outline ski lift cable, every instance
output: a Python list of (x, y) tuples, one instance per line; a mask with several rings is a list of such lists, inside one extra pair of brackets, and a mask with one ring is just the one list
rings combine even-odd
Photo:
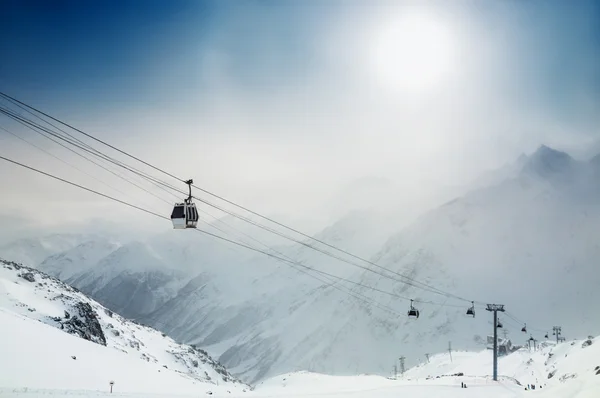
[[(356, 263), (350, 261), (332, 253), (289, 236), (269, 227), (263, 226), (255, 221), (231, 211), (216, 205), (204, 199), (192, 196), (194, 198), (225, 213), (282, 237), (289, 239), (297, 243), (331, 257), (358, 267), (362, 269), (401, 283), (425, 290), (430, 292), (448, 297), (445, 293), (435, 288), (423, 287), (415, 284), (423, 284), (396, 272), (400, 277), (409, 280), (400, 280)], [(0, 112), (4, 113), (40, 133), (37, 129), (40, 129), (62, 140), (64, 140), (78, 148), (88, 152), (96, 156), (96, 154), (76, 143), (74, 143), (38, 124), (29, 120), (25, 120), (20, 116), (0, 108)], [(130, 169), (117, 162), (116, 164), (126, 168), (131, 171), (147, 179), (148, 177)], [(183, 195), (186, 192), (168, 185), (166, 186)], [(136, 185), (139, 188), (155, 196), (154, 194)], [(149, 180), (156, 185), (159, 185), (152, 180)]]
[[(147, 191), (133, 182), (120, 175), (115, 173), (83, 155), (68, 147), (50, 136), (46, 135), (48, 133), (43, 130), (42, 126), (31, 126), (19, 119), (14, 120), (31, 129), (35, 132), (81, 157), (121, 178), (135, 186), (151, 194), (153, 193)], [(70, 166), (92, 178), (102, 183), (106, 186), (126, 196), (130, 196), (123, 192), (98, 179), (57, 156), (12, 132), (0, 126), (0, 128), (14, 137), (24, 142), (62, 162)], [(165, 200), (164, 198), (154, 195), (157, 198), (170, 205), (172, 201)], [(223, 233), (227, 233), (212, 224), (206, 223)], [(179, 198), (170, 190), (166, 190), (166, 192), (172, 195), (176, 198)], [(33, 113), (24, 108), (19, 105), (18, 106), (29, 113)], [(204, 211), (203, 212), (205, 213), (216, 219), (217, 218)], [(94, 148), (87, 146), (89, 150)], [(77, 140), (81, 143), (84, 144), (81, 140)], [(51, 125), (56, 128), (57, 127), (49, 123)]]
[[(69, 138), (38, 123), (31, 120), (8, 109), (0, 107), (0, 112), (27, 126), (29, 129), (40, 130), (70, 144), (71, 145), (95, 156), (104, 161), (108, 162), (125, 169), (141, 177), (169, 193), (173, 195), (172, 192), (163, 187), (180, 191), (172, 185), (156, 178), (134, 167), (103, 153), (80, 140), (75, 137), (74, 138)], [(54, 124), (47, 122), (53, 126)], [(74, 137), (67, 133), (70, 137)], [(58, 129), (62, 132), (65, 131)]]
[[(15, 117), (15, 115), (6, 111), (4, 113), (13, 118), (22, 124), (47, 138), (71, 151), (75, 151), (70, 148), (59, 142), (58, 142), (50, 137), (46, 136), (44, 133), (52, 134), (52, 132), (48, 132), (47, 129), (42, 126), (38, 125), (34, 123), (30, 123), (30, 121), (25, 121)], [(81, 149), (87, 150), (85, 148), (81, 148), (78, 144), (74, 144), (67, 140), (71, 144), (72, 144)], [(103, 165), (99, 165), (86, 157), (83, 157), (86, 159), (101, 167)], [(178, 198), (178, 196), (167, 190), (168, 193)], [(171, 203), (159, 197), (162, 200), (169, 204)], [(177, 192), (184, 193), (183, 191), (176, 189)], [(82, 157), (84, 155), (78, 154), (80, 153), (74, 152)], [(57, 138), (65, 139), (62, 137), (58, 136)], [(38, 129), (43, 130), (38, 132)], [(18, 135), (17, 138), (21, 138)], [(225, 232), (222, 229), (221, 232)], [(247, 233), (246, 236), (250, 236)], [(137, 186), (142, 189), (144, 188)], [(0, 113), (2, 110), (0, 108)], [(135, 185), (132, 181), (131, 183)], [(253, 237), (252, 239), (256, 241)], [(337, 283), (336, 281), (332, 283)], [(116, 175), (120, 177), (122, 176)], [(126, 180), (129, 182), (131, 181)], [(153, 181), (150, 182), (154, 183)]]
[(83, 170), (59, 157), (47, 150), (24, 138), (16, 134), (2, 126), (0, 126), (0, 129), (9, 134), (15, 138), (40, 151), (80, 172), (88, 177), (93, 179), (111, 189), (123, 195), (128, 196), (127, 194), (117, 188), (114, 187), (102, 180)]
[[(288, 236), (276, 230), (269, 227), (265, 227), (267, 231), (282, 237), (290, 239), (299, 244), (338, 260), (362, 269), (367, 272), (370, 272), (383, 277), (424, 290), (437, 294), (445, 295), (435, 290), (422, 287), (414, 284), (413, 280), (406, 281), (359, 264), (358, 264), (328, 251), (312, 245), (303, 241), (288, 237)], [(196, 199), (200, 202), (217, 209), (225, 213), (241, 219), (260, 228), (260, 225), (253, 220), (237, 214), (206, 200), (193, 196)], [(405, 276), (399, 274), (401, 278)]]
[[(26, 112), (42, 122), (59, 131), (63, 134), (67, 136), (71, 139), (88, 148), (88, 149), (96, 151), (94, 148), (80, 139), (57, 126), (51, 122), (43, 118), (36, 113), (32, 111), (26, 107), (20, 104), (15, 100), (11, 98), (0, 96), (0, 100), (1, 99), (12, 104), (16, 106), (25, 112)], [(22, 114), (19, 115), (22, 116)]]
[(511, 323), (517, 328), (522, 329), (526, 324), (526, 331), (529, 332), (535, 332), (543, 334), (547, 334), (547, 330), (540, 329), (531, 327), (529, 324), (522, 321), (506, 311), (504, 313), (507, 317), (508, 321)]
[[(213, 215), (203, 210), (199, 209), (199, 210), (215, 219), (216, 221), (220, 222), (259, 244), (276, 253), (278, 255), (273, 257), (278, 261), (296, 265), (321, 274), (327, 277), (334, 278), (336, 283), (340, 281), (350, 283), (356, 286), (365, 288), (398, 298), (406, 300), (411, 300), (410, 298), (402, 296), (379, 289), (357, 282), (315, 269), (293, 259), (281, 252), (271, 247), (256, 239), (250, 235), (243, 232), (228, 224), (224, 221), (219, 219)], [(465, 306), (459, 305), (454, 305), (445, 303), (441, 303), (417, 299), (412, 300), (417, 303), (426, 304), (437, 305), (441, 307), (449, 307), (462, 308)], [(223, 233), (227, 233), (221, 229), (219, 229)], [(241, 241), (247, 245), (249, 243)], [(265, 254), (262, 250), (261, 253)]]
[(41, 174), (54, 179), (90, 192), (120, 203), (127, 206), (164, 219), (168, 220), (170, 219), (158, 213), (145, 209), (141, 207), (111, 196), (92, 189), (84, 186), (50, 174), (43, 171), (24, 164), (5, 157), (0, 155), (0, 159)]
[[(330, 273), (307, 266), (297, 261), (287, 259), (253, 247), (243, 243), (237, 242), (227, 238), (213, 234), (209, 232), (197, 229), (196, 231), (200, 232), (245, 248), (253, 251), (258, 252), (270, 257), (290, 264), (294, 264), (308, 270), (346, 282), (372, 290), (380, 292), (398, 298), (409, 301), (411, 301), (410, 298), (402, 296), (366, 285)], [(443, 303), (437, 303), (414, 300), (416, 302), (445, 306)]]
[[(31, 129), (36, 130), (36, 132), (42, 131), (55, 137), (73, 146), (91, 154), (103, 160), (126, 169), (132, 172), (136, 171), (138, 175), (143, 176), (147, 179), (155, 180), (153, 177), (131, 166), (127, 166), (122, 162), (107, 155), (87, 145), (83, 145), (54, 131), (31, 120), (8, 109), (0, 107), (0, 112), (13, 119), (20, 122), (22, 124)], [(162, 184), (173, 189), (173, 186), (165, 183)]]
[[(192, 184), (193, 187), (205, 193), (268, 221), (291, 231), (312, 240), (352, 257), (376, 267), (382, 269), (418, 284), (438, 292), (438, 294), (468, 302), (472, 301), (426, 284), (413, 279), (368, 260), (311, 236), (252, 210), (211, 192), (198, 186)], [(1, 96), (10, 99), (63, 125), (88, 137), (149, 167), (181, 182), (186, 181), (139, 158), (124, 151), (62, 121), (47, 114), (0, 91)], [(485, 304), (482, 301), (477, 304)]]
[[(507, 311), (505, 311), (504, 314), (516, 322), (522, 325), (526, 323), (518, 318), (513, 314)], [(542, 329), (531, 327), (528, 323), (527, 328), (528, 330), (535, 331), (541, 333), (546, 333), (546, 329)]]
[[(314, 271), (320, 274), (361, 286), (371, 290), (379, 291), (402, 299), (411, 300), (401, 296), (374, 288), (323, 271), (312, 268), (298, 262), (280, 257), (267, 252), (222, 236), (204, 230), (196, 229), (196, 231), (212, 237), (262, 254), (281, 261), (299, 266), (310, 271)], [(162, 219), (170, 221), (168, 217), (136, 205), (129, 203), (125, 201), (62, 178), (8, 158), (0, 155), (0, 159), (35, 172), (95, 194), (149, 214)], [(445, 305), (438, 303), (429, 303), (437, 305)], [(339, 286), (333, 286), (339, 290)], [(371, 299), (373, 303), (378, 303)], [(346, 292), (351, 295), (353, 294)]]
[[(81, 169), (69, 162), (40, 147), (32, 142), (24, 138), (1, 126), (0, 129), (1, 129), (16, 138), (27, 144), (67, 165), (107, 187), (123, 195), (133, 199), (130, 195), (115, 187), (89, 173)], [(104, 167), (91, 159), (90, 159), (66, 146), (56, 141), (51, 137), (46, 136), (41, 132), (37, 133), (50, 140), (81, 157), (115, 175), (143, 190), (168, 204), (172, 203), (160, 197), (155, 195), (151, 192), (119, 175)]]
[[(68, 138), (61, 137), (62, 139), (75, 141), (79, 145), (83, 146), (97, 156), (101, 157), (114, 164), (118, 163), (123, 164), (123, 162), (103, 153), (85, 142), (49, 121), (43, 118), (36, 113), (31, 111), (28, 107), (24, 106), (25, 104), (9, 96), (0, 93), (0, 99), (6, 100), (19, 108), (35, 117), (39, 120), (47, 124), (59, 132), (54, 131), (54, 133), (58, 135), (65, 134)], [(38, 124), (38, 127), (47, 131), (48, 127), (44, 127)], [(130, 167), (141, 173), (144, 173), (131, 166)], [(67, 141), (72, 144), (74, 142)]]
[[(379, 308), (399, 316), (402, 315), (388, 306), (381, 303), (359, 292), (353, 291), (344, 286), (341, 290), (338, 286), (333, 286), (341, 280), (341, 278), (324, 275), (322, 278), (309, 272), (303, 268), (313, 269), (293, 260), (284, 254), (272, 248), (251, 236), (231, 226), (224, 221), (219, 219), (213, 215), (201, 209), (197, 209), (201, 212), (208, 215), (217, 221), (235, 230), (239, 233), (275, 252), (285, 258), (273, 257), (276, 261), (284, 263), (301, 273), (305, 274), (312, 278), (317, 280), (323, 283), (323, 285), (317, 287), (317, 289), (332, 287), (368, 304), (372, 304)], [(203, 220), (206, 224), (211, 226), (227, 236), (227, 232), (211, 223), (209, 223), (205, 220)], [(246, 242), (242, 241), (243, 244), (249, 244)]]
[[(171, 204), (171, 202), (159, 197), (152, 192), (144, 188), (120, 174), (113, 171), (71, 148), (52, 138), (55, 137), (66, 142), (103, 160), (108, 161), (118, 166), (125, 167), (91, 151), (77, 143), (74, 143), (40, 125), (37, 125), (8, 112), (0, 107), (0, 113), (4, 114), (9, 117), (48, 139), (92, 163), (99, 167), (123, 180), (148, 193), (154, 196), (165, 203)], [(133, 172), (152, 184), (162, 189), (166, 192), (178, 198), (172, 191), (164, 188), (147, 177), (140, 173)]]
[[(5, 128), (0, 126), (1, 129), (18, 139), (28, 144), (62, 162), (70, 166), (92, 178), (102, 183), (108, 187), (122, 194), (126, 195), (126, 194), (78, 168), (46, 150), (21, 137)], [(328, 285), (329, 285), (337, 281), (325, 281), (301, 269), (299, 269), (294, 266), (298, 271), (309, 275), (314, 278), (315, 278)], [(54, 142), (72, 151), (72, 149), (67, 147), (63, 144), (43, 134), (42, 132), (36, 131)], [(222, 233), (227, 234), (226, 232), (213, 224), (206, 222), (206, 224), (214, 228)], [(199, 209), (204, 213), (227, 225), (227, 224), (213, 216), (209, 212)], [(249, 235), (243, 234), (259, 243), (262, 243)], [(103, 166), (87, 158), (84, 158), (101, 167)], [(169, 204), (170, 202), (160, 198), (158, 198)], [(85, 144), (82, 141), (78, 140), (81, 144)], [(23, 109), (30, 113), (32, 113), (24, 108)], [(22, 121), (18, 120), (20, 123), (24, 124)], [(89, 145), (88, 149), (93, 149)], [(57, 127), (49, 123), (51, 125), (56, 128)], [(129, 182), (135, 185), (133, 182), (127, 181)], [(78, 152), (77, 154), (81, 156)], [(172, 194), (169, 190), (168, 192)], [(116, 175), (120, 177), (122, 176)]]
[[(209, 212), (198, 207), (197, 210), (211, 217), (214, 221), (219, 223), (233, 230), (237, 233), (264, 247), (272, 252), (274, 252), (279, 255), (288, 259), (292, 259), (290, 257), (279, 251), (262, 242), (251, 235), (244, 232), (238, 229), (219, 218)], [(328, 286), (339, 282), (335, 280), (326, 282)], [(248, 243), (241, 238), (237, 238), (244, 243)], [(221, 232), (227, 234), (225, 231), (221, 230)], [(214, 225), (212, 222), (210, 225)], [(321, 286), (316, 289), (323, 287)], [(305, 272), (304, 270), (300, 272)]]

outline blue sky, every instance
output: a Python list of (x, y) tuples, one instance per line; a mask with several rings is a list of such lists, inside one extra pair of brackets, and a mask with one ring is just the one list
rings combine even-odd
[[(328, 7), (307, 1), (303, 8), (291, 2), (249, 1), (245, 2), (189, 0), (161, 1), (152, 0), (146, 1), (15, 1), (10, 0), (3, 3), (3, 11), (0, 17), (0, 35), (8, 40), (0, 41), (0, 51), (5, 55), (0, 66), (0, 82), (6, 91), (30, 93), (36, 96), (61, 97), (65, 100), (76, 102), (107, 96), (112, 100), (130, 102), (151, 100), (153, 95), (162, 95), (164, 89), (184, 90), (192, 86), (199, 90), (204, 88), (201, 73), (203, 49), (216, 44), (224, 47), (230, 56), (235, 58), (235, 78), (250, 84), (269, 84), (259, 71), (262, 57), (274, 56), (281, 61), (282, 75), (294, 76), (295, 68), (301, 69), (314, 39), (311, 35), (311, 24), (318, 20)], [(275, 45), (259, 52), (266, 39)], [(282, 79), (282, 76), (270, 75), (270, 79)], [(267, 31), (256, 30), (266, 27)]]
[[(144, 89), (155, 74), (154, 65), (166, 58), (173, 57), (190, 38), (185, 31), (201, 44), (214, 16), (214, 5), (206, 3), (191, 1), (60, 1), (4, 1), (0, 25), (0, 33), (5, 39), (0, 44), (4, 59), (0, 67), (0, 76), (7, 91), (22, 91), (54, 97), (58, 94), (69, 100), (77, 100), (112, 92), (111, 97), (121, 98), (125, 101), (137, 101), (145, 95)], [(195, 29), (190, 31), (190, 21), (180, 24), (191, 12), (194, 16)]]
[[(544, 144), (587, 155), (586, 148), (600, 149), (600, 96), (600, 2), (591, 0), (423, 1), (256, 1), (110, 1), (4, 1), (0, 15), (0, 89), (180, 175), (189, 175), (218, 192), (260, 210), (302, 214), (321, 206), (351, 182), (363, 178), (385, 178), (398, 185), (407, 209), (416, 209), (436, 192), (433, 187), (465, 184), (487, 169), (498, 167)], [(31, 149), (0, 131), (0, 148), (35, 164), (72, 175)], [(402, 30), (413, 15), (422, 15), (427, 29)], [(41, 139), (0, 118), (0, 124), (32, 140)], [(19, 208), (19, 198), (32, 192), (15, 189), (12, 208)], [(13, 177), (0, 168), (0, 183), (9, 183)], [(422, 64), (406, 69), (426, 49)], [(61, 149), (45, 146), (59, 155)], [(328, 202), (329, 209), (340, 207)]]
[[(202, 71), (205, 50), (218, 46), (231, 58), (230, 79), (256, 89), (271, 85), (283, 86), (303, 83), (312, 76), (337, 72), (328, 69), (314, 49), (322, 39), (323, 27), (341, 22), (346, 15), (357, 14), (362, 16), (352, 21), (365, 22), (378, 6), (395, 2), (370, 2), (312, 1), (155, 1), (22, 1), (6, 0), (0, 18), (0, 50), (3, 55), (0, 65), (0, 82), (6, 91), (19, 94), (56, 99), (79, 104), (83, 101), (93, 106), (93, 98), (107, 98), (118, 103), (151, 101), (171, 91), (207, 89)], [(599, 90), (598, 63), (600, 48), (600, 5), (594, 1), (533, 1), (453, 2), (454, 6), (438, 2), (438, 6), (464, 13), (487, 24), (491, 30), (500, 31), (512, 23), (520, 36), (510, 45), (518, 57), (512, 65), (514, 75), (535, 76), (533, 89), (567, 107), (561, 100), (571, 87), (587, 85), (589, 90)], [(527, 53), (536, 48), (535, 62), (526, 62)], [(354, 45), (349, 38), (345, 46)]]

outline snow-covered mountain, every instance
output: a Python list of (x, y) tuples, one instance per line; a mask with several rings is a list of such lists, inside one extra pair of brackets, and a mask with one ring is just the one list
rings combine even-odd
[[(471, 300), (505, 304), (508, 311), (538, 328), (547, 328), (557, 323), (569, 324), (569, 334), (579, 336), (600, 332), (600, 317), (589, 307), (581, 304), (600, 300), (600, 294), (596, 288), (600, 282), (600, 270), (595, 265), (600, 257), (600, 247), (596, 238), (600, 230), (600, 208), (597, 193), (581, 182), (586, 179), (591, 184), (589, 165), (572, 160), (566, 155), (543, 147), (528, 158), (514, 177), (495, 185), (472, 192), (424, 215), (412, 225), (390, 239), (373, 259), (378, 264), (412, 278)], [(453, 346), (468, 347), (490, 332), (488, 313), (480, 309), (475, 320), (464, 319), (464, 312), (468, 304), (455, 300), (370, 274), (364, 274), (361, 282), (405, 297), (436, 302), (440, 305), (418, 305), (422, 317), (416, 322), (402, 321), (393, 332), (373, 339), (384, 356), (386, 346), (401, 344), (405, 356), (421, 355), (428, 350), (441, 351), (452, 341)], [(382, 293), (375, 293), (372, 297), (385, 304), (406, 310), (408, 305)], [(513, 322), (511, 329), (518, 332), (521, 327)], [(363, 319), (365, 326), (373, 322)], [(567, 183), (565, 175), (573, 177)], [(353, 330), (349, 323), (345, 329)], [(460, 306), (454, 308), (442, 304)]]
[(36, 388), (50, 388), (59, 387), (67, 381), (74, 388), (94, 390), (107, 390), (109, 380), (115, 380), (118, 391), (139, 391), (140, 386), (147, 393), (182, 391), (201, 393), (218, 388), (241, 390), (247, 388), (221, 365), (201, 349), (176, 343), (173, 339), (147, 326), (134, 323), (109, 310), (67, 285), (45, 274), (10, 261), (0, 260), (0, 352), (0, 386)]
[[(522, 168), (500, 183), (474, 191), (426, 214), (410, 226), (388, 240), (373, 258), (375, 262), (399, 273), (472, 300), (503, 303), (511, 313), (544, 330), (557, 322), (569, 324), (569, 335), (581, 336), (600, 331), (600, 317), (582, 302), (594, 302), (600, 299), (596, 286), (600, 283), (600, 270), (594, 266), (600, 256), (600, 249), (595, 238), (600, 231), (600, 209), (594, 189), (589, 189), (591, 164), (571, 160), (567, 155), (543, 147), (522, 162)], [(367, 372), (384, 373), (400, 352), (411, 359), (426, 352), (444, 350), (450, 340), (455, 347), (474, 349), (481, 346), (491, 328), (489, 314), (479, 307), (475, 320), (464, 316), (469, 303), (438, 295), (366, 272), (350, 276), (364, 284), (402, 296), (437, 303), (419, 305), (422, 317), (416, 322), (405, 317), (409, 302), (363, 288), (354, 290), (392, 309), (395, 313), (365, 304), (330, 286), (300, 292), (296, 286), (308, 286), (316, 282), (302, 276), (295, 277), (291, 285), (278, 276), (255, 283), (255, 292), (241, 305), (230, 305), (225, 296), (213, 291), (210, 280), (200, 283), (203, 294), (195, 295), (186, 290), (151, 317), (153, 323), (184, 339), (213, 345), (215, 352), (223, 351), (221, 358), (233, 371), (255, 380), (292, 369), (303, 369), (338, 374)], [(518, 336), (521, 326), (513, 322), (507, 327)], [(215, 314), (218, 308), (227, 308), (228, 312)], [(327, 259), (338, 271), (336, 260)], [(271, 295), (260, 294), (270, 287)], [(275, 283), (282, 288), (278, 290), (271, 287)]]
[(97, 239), (97, 236), (78, 234), (52, 234), (37, 238), (25, 238), (0, 246), (0, 252), (4, 258), (9, 258), (29, 266), (36, 266), (48, 257), (68, 250), (85, 241)]
[(42, 262), (37, 265), (36, 268), (63, 281), (68, 281), (78, 275), (89, 273), (96, 265), (100, 260), (109, 255), (120, 247), (119, 243), (107, 238), (98, 237), (92, 240), (87, 240), (71, 248), (45, 258)]
[[(418, 321), (406, 319), (407, 300), (342, 282), (332, 283), (318, 274), (311, 276), (275, 260), (221, 244), (197, 234), (174, 231), (149, 242), (125, 244), (71, 281), (105, 303), (168, 333), (176, 339), (209, 347), (233, 372), (251, 381), (299, 369), (335, 374), (377, 373), (386, 375), (399, 354), (405, 355), (409, 364), (424, 353), (446, 350), (449, 340), (455, 348), (479, 349), (484, 346), (485, 336), (491, 332), (490, 315), (478, 305), (476, 319), (464, 316), (469, 303), (449, 298), (368, 272), (298, 245), (276, 247), (278, 255), (288, 256), (307, 266), (323, 270), (396, 295), (434, 303), (417, 305), (422, 313)], [(544, 147), (520, 159), (471, 192), (429, 212), (399, 232), (392, 233), (389, 224), (380, 223), (372, 213), (358, 212), (324, 230), (318, 237), (398, 273), (471, 300), (504, 304), (510, 313), (540, 330), (564, 323), (567, 336), (583, 336), (600, 332), (600, 318), (586, 304), (600, 299), (596, 286), (600, 283), (600, 271), (594, 265), (600, 257), (600, 247), (595, 238), (600, 231), (600, 169), (597, 161), (580, 162), (563, 153)], [(513, 338), (519, 338), (521, 326), (506, 316), (501, 316)], [(244, 235), (244, 242), (265, 249)], [(377, 301), (367, 304), (360, 297)]]

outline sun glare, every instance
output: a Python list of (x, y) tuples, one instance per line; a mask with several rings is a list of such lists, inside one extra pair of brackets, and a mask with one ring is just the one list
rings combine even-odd
[(376, 77), (382, 85), (404, 93), (416, 94), (425, 93), (438, 86), (449, 74), (453, 66), (453, 58), (455, 54), (455, 39), (446, 22), (425, 12), (418, 12), (412, 11), (390, 18), (378, 26), (371, 44), (370, 62)]

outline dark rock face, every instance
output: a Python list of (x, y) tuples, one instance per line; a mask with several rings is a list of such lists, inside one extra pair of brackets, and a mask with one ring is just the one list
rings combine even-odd
[(585, 348), (593, 344), (593, 341), (590, 339), (586, 340), (582, 345), (582, 348)]
[(36, 282), (34, 274), (31, 272), (28, 272), (18, 275), (22, 278), (30, 282)]
[(60, 328), (66, 332), (75, 335), (92, 342), (106, 346), (106, 339), (100, 324), (96, 313), (89, 303), (77, 302), (73, 307), (74, 312), (71, 316), (66, 316), (69, 312), (65, 312), (65, 318), (54, 318), (52, 319), (60, 324)]

